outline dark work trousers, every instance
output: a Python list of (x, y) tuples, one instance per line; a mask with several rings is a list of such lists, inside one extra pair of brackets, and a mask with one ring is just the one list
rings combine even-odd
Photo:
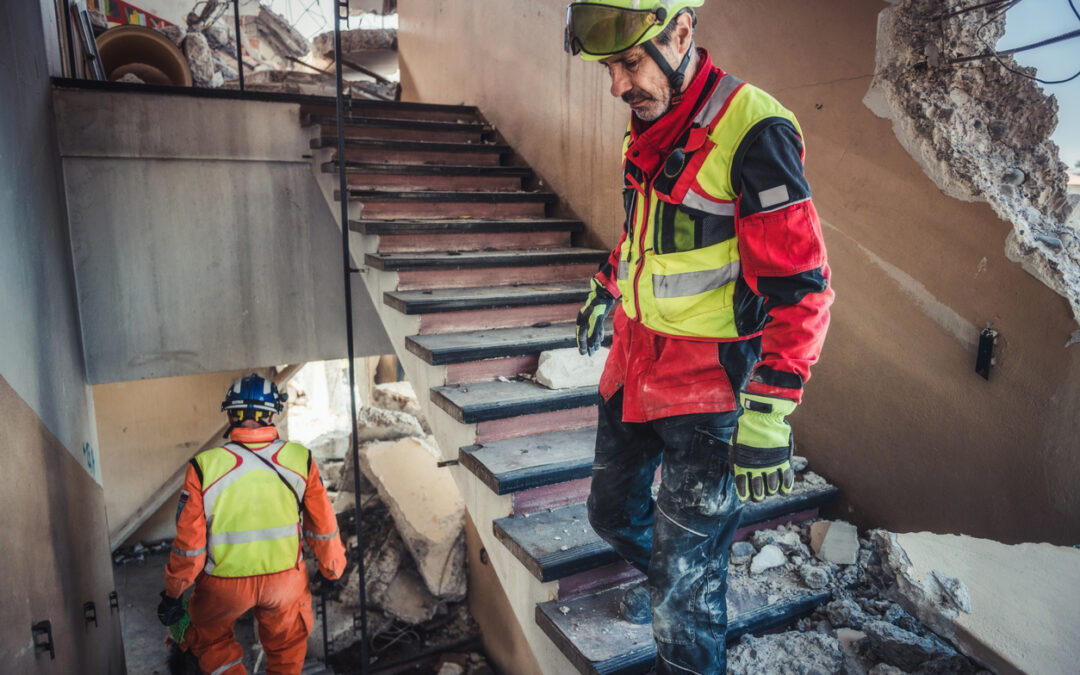
[[(674, 416), (645, 423), (623, 423), (621, 388), (609, 401), (601, 400), (588, 513), (592, 528), (628, 562), (647, 575), (653, 614), (653, 630), (658, 649), (657, 670), (660, 674), (724, 674), (726, 666), (725, 637), (727, 625), (726, 600), (728, 555), (741, 510), (728, 462), (729, 443), (736, 424), (738, 412)], [(662, 459), (661, 483), (657, 499), (651, 497), (653, 478)]]

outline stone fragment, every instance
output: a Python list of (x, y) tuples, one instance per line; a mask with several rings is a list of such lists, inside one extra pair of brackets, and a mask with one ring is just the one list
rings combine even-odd
[(955, 607), (961, 611), (969, 613), (972, 611), (970, 595), (967, 587), (962, 581), (939, 570), (933, 570), (931, 574), (934, 580), (941, 586), (944, 595)]
[(316, 460), (335, 459), (344, 459), (348, 453), (350, 432), (341, 430), (331, 430), (317, 437), (305, 445)]
[(868, 675), (907, 675), (906, 672), (896, 667), (886, 663), (879, 663), (868, 671)]
[(282, 16), (274, 12), (265, 6), (261, 6), (255, 21), (259, 36), (269, 45), (274, 52), (283, 57), (298, 58), (307, 54), (310, 48), (310, 42), (301, 34)]
[(540, 354), (535, 377), (536, 382), (551, 389), (562, 389), (587, 386), (594, 386), (598, 383), (604, 367), (608, 352), (607, 348), (602, 348), (591, 356), (581, 355), (576, 348), (548, 350)]
[(145, 81), (133, 73), (128, 72), (130, 73), (126, 73), (115, 81), (125, 83), (141, 84), (145, 84)]
[(1002, 174), (1001, 181), (1003, 184), (1017, 186), (1023, 183), (1026, 177), (1025, 173), (1023, 171), (1016, 168), (1009, 168)]
[(204, 35), (198, 32), (188, 33), (183, 42), (183, 51), (189, 65), (194, 86), (206, 87), (210, 85), (214, 74), (214, 67), (211, 49)]
[(760, 637), (744, 636), (738, 644), (728, 649), (727, 655), (729, 675), (757, 675), (766, 671), (771, 675), (826, 675), (840, 672), (844, 660), (837, 638), (818, 632), (801, 632), (789, 631)]
[(810, 531), (810, 547), (813, 553), (817, 555), (820, 549), (825, 536), (831, 524), (831, 521), (823, 521), (815, 521), (811, 526)]
[(736, 564), (746, 564), (757, 552), (753, 544), (747, 541), (737, 541), (732, 544), (730, 556), (732, 562)]
[[(393, 29), (355, 29), (351, 30), (342, 30), (341, 35), (342, 52), (346, 54), (366, 50), (395, 50), (397, 46), (397, 31)], [(334, 50), (334, 32), (328, 32), (317, 35), (313, 40), (311, 50), (313, 54), (323, 58), (332, 58)]]
[(425, 430), (429, 430), (424, 415), (412, 385), (407, 381), (382, 383), (374, 387), (372, 393), (372, 405), (385, 410), (402, 412), (416, 417)]
[(424, 436), (424, 431), (417, 418), (404, 412), (384, 410), (364, 405), (357, 413), (357, 437), (359, 442), (390, 440), (410, 436)]
[(406, 623), (415, 625), (429, 621), (435, 616), (439, 606), (439, 601), (429, 590), (423, 579), (414, 571), (410, 569), (401, 569), (386, 590), (381, 603), (385, 611), (390, 615)]
[(847, 628), (860, 629), (869, 618), (854, 600), (846, 598), (831, 600), (824, 608), (826, 616), (834, 628)]
[(178, 47), (182, 47), (183, 42), (186, 34), (182, 27), (174, 25), (167, 25), (154, 29), (164, 35)]
[(366, 447), (361, 459), (362, 471), (375, 486), (382, 501), (387, 505), (399, 533), (415, 561), (420, 574), (431, 593), (443, 599), (461, 600), (466, 591), (464, 533), (464, 503), (450, 472), (438, 467), (434, 451), (421, 439), (407, 438), (396, 441), (376, 443)]
[(764, 546), (768, 544), (772, 544), (778, 547), (786, 554), (790, 554), (802, 552), (805, 548), (796, 532), (785, 530), (775, 529), (777, 530), (759, 530), (754, 532), (752, 536), (752, 540), (754, 544), (759, 550)]
[(805, 471), (808, 467), (808, 462), (807, 458), (797, 455), (793, 455), (791, 459), (791, 465), (794, 472), (799, 473)]
[(829, 527), (823, 538), (819, 549), (815, 552), (818, 558), (835, 564), (850, 565), (856, 562), (859, 549), (858, 533), (854, 525), (841, 521), (834, 521)]
[(207, 39), (209, 45), (212, 49), (225, 51), (235, 55), (236, 46), (233, 40), (231, 31), (225, 27), (218, 24), (214, 24), (205, 28), (203, 32)]
[(939, 640), (928, 637), (922, 637), (885, 621), (877, 620), (867, 622), (862, 629), (866, 634), (870, 650), (884, 661), (907, 671), (914, 671), (931, 659), (956, 655), (955, 651)]
[(466, 672), (464, 667), (456, 663), (450, 662), (445, 662), (440, 665), (436, 675), (462, 675)]
[(816, 590), (824, 588), (829, 584), (829, 575), (824, 569), (811, 565), (803, 564), (799, 569), (799, 574), (808, 588)]
[(772, 568), (779, 567), (786, 563), (786, 558), (780, 548), (774, 545), (768, 544), (761, 548), (757, 555), (754, 556), (751, 562), (750, 569), (750, 574), (758, 574)]

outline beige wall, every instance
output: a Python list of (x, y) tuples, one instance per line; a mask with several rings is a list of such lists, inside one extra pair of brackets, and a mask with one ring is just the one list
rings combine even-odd
[[(1004, 241), (1010, 227), (985, 206), (945, 198), (895, 140), (889, 121), (876, 118), (862, 103), (873, 72), (877, 15), (885, 2), (843, 1), (713, 0), (699, 11), (698, 41), (721, 67), (768, 90), (798, 114), (807, 140), (807, 170), (823, 220), (837, 296), (828, 343), (794, 423), (799, 452), (843, 491), (843, 502), (836, 512), (865, 526), (964, 533), (1010, 541), (1075, 542), (1080, 536), (1080, 496), (1071, 484), (1080, 476), (1080, 414), (1080, 351), (1062, 347), (1076, 326), (1064, 301), (1004, 257)], [(475, 104), (590, 227), (584, 244), (613, 246), (621, 228), (617, 148), (629, 115), (623, 104), (610, 97), (603, 67), (566, 57), (562, 51), (563, 0), (532, 2), (413, 0), (401, 5), (399, 42), (406, 99)], [(978, 332), (991, 320), (1002, 336), (997, 365), (988, 383), (973, 373)]]

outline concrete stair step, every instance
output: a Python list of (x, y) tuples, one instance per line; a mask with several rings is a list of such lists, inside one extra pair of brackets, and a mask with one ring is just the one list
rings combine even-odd
[[(558, 600), (537, 604), (535, 612), (536, 623), (581, 673), (591, 675), (643, 675), (651, 671), (656, 654), (651, 625), (633, 625), (618, 618), (618, 604), (623, 592), (623, 588), (615, 588), (569, 600)], [(729, 574), (729, 588), (727, 593), (728, 623), (727, 640), (729, 644), (748, 633), (758, 633), (787, 624), (831, 598), (829, 592), (817, 592), (802, 588), (790, 588), (777, 600), (770, 602), (770, 598), (749, 584), (742, 584), (737, 576)], [(763, 664), (762, 672), (768, 672), (768, 666)]]
[[(527, 167), (418, 164), (391, 164), (375, 162), (346, 162), (347, 184), (354, 189), (443, 190), (511, 191), (521, 191), (523, 179), (530, 177), (533, 172)], [(322, 168), (324, 173), (336, 173), (339, 166), (337, 162), (326, 162)]]
[[(589, 290), (587, 284), (580, 282), (565, 282), (561, 283), (507, 286), (495, 286), (455, 289), (415, 291), (393, 291), (384, 294), (384, 302), (391, 307), (407, 315), (484, 310), (504, 310), (512, 308), (532, 308), (551, 305), (580, 305), (587, 297)], [(541, 323), (547, 319), (538, 319)]]
[[(481, 218), (504, 217), (544, 217), (547, 205), (557, 201), (557, 195), (545, 192), (509, 191), (379, 190), (350, 189), (348, 197), (350, 201), (362, 203), (364, 216), (371, 218), (425, 218), (470, 217)], [(334, 199), (339, 199), (339, 191), (335, 190)]]
[(456, 420), (465, 424), (511, 418), (528, 414), (537, 414), (584, 407), (596, 404), (597, 388), (592, 386), (561, 390), (552, 390), (527, 380), (496, 381), (449, 385), (431, 388), (431, 400)]
[(573, 247), (574, 248), (487, 251), (367, 254), (365, 258), (366, 264), (377, 269), (387, 271), (426, 270), (456, 270), (476, 268), (507, 267), (527, 267), (578, 264), (598, 264), (607, 258), (609, 253), (605, 251)]
[(426, 335), (417, 335), (406, 338), (406, 348), (429, 364), (440, 365), (534, 354), (553, 349), (574, 347), (576, 343), (575, 335), (576, 325), (568, 321), (547, 325)]
[[(346, 110), (346, 119), (363, 118), (389, 118), (395, 120), (408, 120), (475, 123), (480, 121), (476, 106), (434, 104), (410, 102), (395, 102), (354, 99)], [(300, 105), (301, 121), (304, 122), (308, 116), (320, 116), (336, 119), (336, 102), (330, 97), (324, 102)]]
[[(588, 571), (620, 560), (613, 550), (589, 526), (585, 503), (582, 502), (544, 512), (521, 514), (495, 520), (493, 526), (497, 538), (502, 541), (534, 577), (545, 582)], [(763, 502), (747, 504), (743, 509), (736, 539), (743, 538), (751, 530), (775, 526), (778, 522), (805, 520), (815, 516), (819, 507), (836, 499), (838, 489), (830, 485), (810, 485), (799, 479), (792, 494), (771, 497)]]
[[(442, 152), (467, 154), (471, 153), (500, 155), (511, 152), (510, 147), (504, 144), (481, 142), (472, 143), (466, 142), (420, 141), (385, 139), (373, 139), (345, 138), (346, 148), (357, 148), (370, 150), (393, 151)], [(337, 140), (336, 135), (325, 135), (310, 141), (310, 149), (337, 148)]]
[[(401, 140), (465, 142), (480, 142), (493, 133), (491, 126), (475, 121), (439, 121), (377, 117), (352, 116), (345, 120), (344, 133), (347, 138), (390, 139)], [(319, 125), (323, 136), (337, 136), (336, 117), (323, 115), (308, 115), (305, 123)]]
[[(493, 143), (477, 143), (367, 139), (346, 139), (345, 162), (404, 164), (479, 165), (496, 166), (500, 164), (503, 156), (512, 152), (508, 145)], [(324, 136), (310, 141), (311, 149), (331, 149), (336, 160), (337, 136)]]
[(540, 434), (463, 447), (459, 451), (459, 463), (473, 473), (496, 494), (502, 495), (589, 477), (591, 473), (596, 431), (594, 426), (579, 429)]
[(384, 235), (453, 234), (522, 233), (547, 232), (580, 232), (584, 230), (584, 224), (577, 220), (550, 218), (532, 218), (510, 219), (506, 218), (484, 219), (469, 218), (408, 220), (404, 219), (378, 219), (365, 218), (350, 221), (350, 229), (361, 234)]

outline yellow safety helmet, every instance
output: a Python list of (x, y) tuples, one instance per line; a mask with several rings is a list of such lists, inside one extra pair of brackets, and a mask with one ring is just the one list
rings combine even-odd
[(705, 0), (597, 0), (570, 3), (567, 7), (564, 47), (567, 53), (580, 56), (587, 61), (596, 61), (629, 49), (639, 44), (646, 44), (664, 30), (673, 18), (685, 9), (702, 5)]

